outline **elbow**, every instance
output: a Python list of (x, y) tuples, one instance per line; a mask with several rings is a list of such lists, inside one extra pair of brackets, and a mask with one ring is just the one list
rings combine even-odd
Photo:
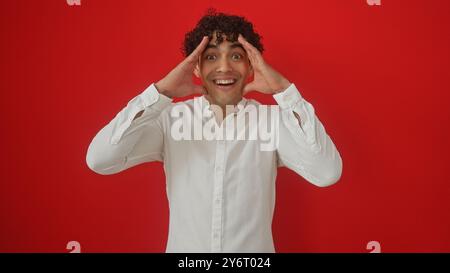
[(97, 157), (95, 153), (93, 153), (89, 148), (88, 151), (86, 155), (86, 163), (89, 169), (98, 174), (103, 175), (109, 175), (117, 173), (114, 169), (115, 168), (109, 168), (104, 166), (106, 165), (101, 163), (103, 162)]
[(315, 179), (313, 179), (312, 183), (319, 187), (327, 187), (332, 185), (338, 182), (340, 179), (342, 175), (342, 160), (340, 156), (338, 156), (337, 160), (336, 160), (325, 170)]
[(89, 169), (94, 172), (101, 175), (107, 175), (99, 166), (98, 161), (95, 160), (95, 156), (94, 158), (88, 151), (86, 158), (86, 163)]
[(336, 183), (340, 180), (342, 171), (342, 169), (338, 170), (337, 170), (331, 174), (323, 177), (317, 181), (316, 182), (315, 184), (319, 187), (327, 187), (332, 185)]

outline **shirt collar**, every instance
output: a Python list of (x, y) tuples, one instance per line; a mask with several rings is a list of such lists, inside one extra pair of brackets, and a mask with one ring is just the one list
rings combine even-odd
[[(244, 97), (243, 96), (240, 102), (234, 107), (233, 111), (236, 115), (237, 114), (245, 108), (247, 104), (248, 100)], [(207, 108), (208, 111), (212, 112), (209, 101), (204, 96), (199, 97), (202, 109), (202, 110), (206, 108)]]

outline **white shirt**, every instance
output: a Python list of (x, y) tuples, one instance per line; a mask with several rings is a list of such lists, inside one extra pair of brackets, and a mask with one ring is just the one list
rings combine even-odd
[[(210, 140), (179, 140), (174, 138), (172, 130), (176, 120), (173, 114), (174, 107), (181, 106), (192, 113), (191, 118), (204, 125), (208, 117), (197, 114), (196, 109), (210, 109), (208, 101), (202, 96), (182, 102), (172, 103), (171, 99), (158, 93), (153, 83), (148, 88), (129, 102), (93, 139), (88, 149), (86, 158), (87, 164), (94, 172), (105, 175), (114, 174), (139, 164), (152, 161), (163, 161), (166, 178), (166, 188), (170, 212), (167, 252), (274, 252), (271, 226), (275, 202), (275, 184), (278, 167), (285, 166), (294, 171), (311, 183), (321, 187), (331, 185), (339, 180), (342, 170), (342, 161), (339, 153), (315, 113), (313, 106), (302, 97), (293, 83), (283, 92), (273, 95), (281, 111), (279, 124), (276, 129), (278, 144), (274, 150), (261, 150), (261, 140), (214, 139)], [(227, 116), (221, 126), (225, 126), (230, 116), (238, 117), (244, 114), (246, 109), (251, 106), (258, 108), (263, 106), (256, 101), (243, 98), (234, 114)], [(133, 119), (141, 110), (145, 110), (140, 117)], [(299, 115), (301, 121), (300, 125), (293, 111)], [(261, 120), (271, 121), (269, 117)]]

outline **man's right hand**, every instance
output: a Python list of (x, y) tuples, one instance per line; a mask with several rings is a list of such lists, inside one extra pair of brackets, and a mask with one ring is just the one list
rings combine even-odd
[(194, 70), (199, 58), (206, 47), (208, 43), (208, 37), (204, 36), (202, 40), (195, 50), (162, 79), (155, 84), (156, 87), (159, 92), (164, 95), (171, 98), (178, 97), (182, 97), (194, 94), (205, 94), (204, 87), (194, 84), (193, 79), (192, 80)]

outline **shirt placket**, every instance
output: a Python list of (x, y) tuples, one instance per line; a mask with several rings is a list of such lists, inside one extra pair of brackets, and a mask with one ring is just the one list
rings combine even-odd
[(214, 173), (213, 201), (212, 212), (212, 227), (211, 252), (221, 252), (222, 247), (223, 227), (222, 229), (223, 223), (222, 224), (223, 216), (223, 190), (225, 155), (225, 140), (217, 140)]

